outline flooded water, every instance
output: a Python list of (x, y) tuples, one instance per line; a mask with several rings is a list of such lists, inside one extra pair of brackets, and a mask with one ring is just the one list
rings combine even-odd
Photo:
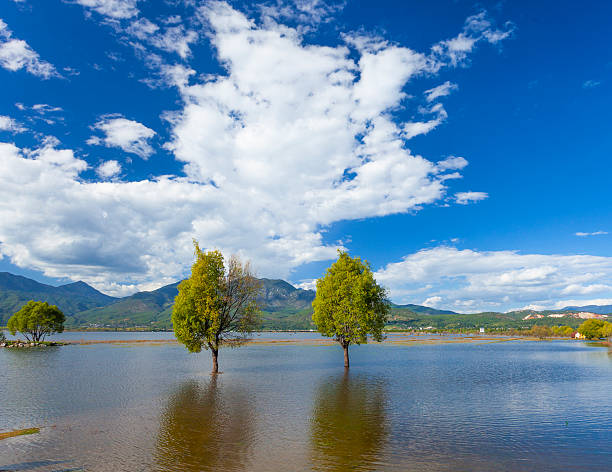
[[(612, 470), (612, 357), (607, 350), (572, 341), (533, 342), (508, 341), (504, 342), (415, 345), (373, 344), (351, 348), (351, 373), (344, 373), (341, 348), (334, 346), (288, 345), (253, 345), (220, 351), (221, 376), (210, 377), (210, 353), (190, 354), (178, 344), (131, 345), (93, 344), (22, 350), (0, 349), (0, 431), (40, 426), (40, 433), (0, 441), (0, 470), (31, 471), (269, 471), (274, 470), (513, 471)], [(64, 333), (65, 339), (159, 339), (172, 338), (170, 333)], [(292, 339), (287, 333), (263, 335), (275, 339)], [(300, 333), (292, 336), (302, 339), (315, 338), (316, 334)]]

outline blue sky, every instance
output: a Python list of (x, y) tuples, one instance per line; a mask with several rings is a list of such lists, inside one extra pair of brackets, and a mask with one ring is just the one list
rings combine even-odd
[(192, 256), (191, 240), (250, 259), (260, 276), (284, 278), (307, 288), (325, 270), (340, 246), (369, 260), (395, 302), (425, 304), (465, 312), (612, 302), (611, 211), (607, 190), (612, 142), (609, 117), (612, 62), (609, 27), (612, 5), (603, 1), (577, 7), (574, 2), (365, 1), (338, 3), (309, 0), (232, 3), (182, 0), (9, 0), (0, 10), (0, 269), (54, 283), (80, 279), (116, 296), (159, 287), (187, 274)]

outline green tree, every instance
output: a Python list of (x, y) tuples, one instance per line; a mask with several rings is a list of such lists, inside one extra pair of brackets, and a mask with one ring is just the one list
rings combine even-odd
[(602, 329), (605, 323), (603, 320), (595, 319), (589, 319), (584, 322), (578, 327), (578, 332), (583, 335), (587, 339), (594, 339), (602, 337)]
[(213, 365), (212, 373), (218, 373), (218, 352), (221, 345), (238, 346), (245, 342), (248, 334), (255, 330), (259, 325), (259, 307), (256, 299), (262, 286), (252, 273), (249, 263), (242, 264), (236, 256), (230, 257), (226, 269), (223, 256), (219, 251), (203, 252), (199, 247), (198, 243), (194, 241), (196, 260), (193, 264), (190, 277), (179, 284), (172, 315), (172, 323), (177, 340), (185, 345), (190, 352), (200, 352), (203, 348), (211, 350)]
[(367, 343), (367, 337), (369, 333), (379, 343), (383, 338), (382, 332), (390, 311), (390, 305), (387, 295), (386, 290), (377, 284), (367, 260), (362, 262), (360, 258), (351, 258), (347, 252), (339, 251), (338, 260), (328, 268), (325, 276), (317, 280), (315, 298), (312, 304), (314, 309), (312, 320), (321, 334), (327, 337), (332, 337), (343, 347), (345, 368), (349, 368), (349, 354), (348, 349), (351, 344), (358, 344)]
[(44, 341), (45, 336), (55, 333), (59, 333), (63, 332), (64, 328), (65, 317), (61, 310), (55, 305), (50, 305), (46, 302), (41, 302), (31, 300), (26, 304), (8, 320), (7, 326), (12, 336), (17, 332), (22, 333), (28, 341), (35, 342)]
[(603, 326), (601, 330), (601, 336), (604, 337), (608, 338), (612, 338), (612, 323), (606, 321)]

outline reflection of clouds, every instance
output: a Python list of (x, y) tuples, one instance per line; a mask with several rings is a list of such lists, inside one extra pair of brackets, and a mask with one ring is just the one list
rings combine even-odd
[(154, 456), (157, 470), (171, 471), (244, 470), (247, 462), (246, 458), (251, 449), (253, 426), (252, 406), (247, 395), (241, 391), (223, 386), (213, 375), (206, 385), (191, 380), (183, 384), (170, 398), (161, 414), (159, 431)]
[(386, 399), (384, 385), (379, 382), (352, 376), (347, 372), (342, 376), (324, 383), (320, 386), (316, 395), (311, 423), (311, 438), (313, 470), (374, 470), (379, 466), (383, 450), (386, 444), (389, 431), (385, 409)]

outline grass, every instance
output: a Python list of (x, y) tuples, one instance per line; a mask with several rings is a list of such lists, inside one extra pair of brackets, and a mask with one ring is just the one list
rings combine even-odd
[(25, 435), (35, 434), (40, 432), (40, 428), (26, 428), (28, 429), (23, 429), (6, 432), (0, 433), (0, 440), (1, 440), (13, 437)]

